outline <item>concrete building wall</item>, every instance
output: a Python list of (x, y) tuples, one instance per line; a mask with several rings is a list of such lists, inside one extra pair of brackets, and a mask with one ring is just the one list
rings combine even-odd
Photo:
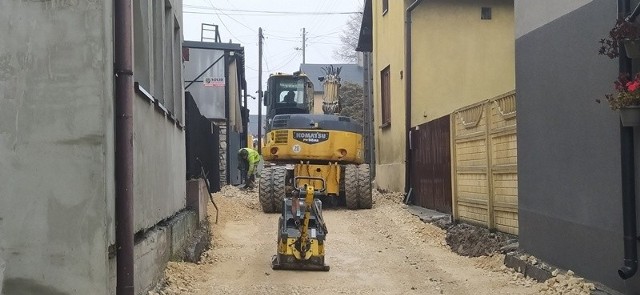
[[(518, 168), (520, 247), (544, 261), (575, 272), (585, 278), (601, 282), (620, 291), (635, 295), (640, 289), (640, 278), (639, 274), (625, 282), (618, 277), (617, 270), (623, 262), (619, 116), (607, 106), (604, 94), (613, 92), (613, 84), (618, 74), (618, 61), (598, 55), (599, 40), (607, 35), (617, 16), (616, 1), (603, 0), (585, 1), (563, 1), (515, 0), (516, 30), (519, 34), (516, 43), (516, 72), (518, 123)], [(640, 151), (639, 134), (636, 130), (636, 158)], [(595, 99), (602, 99), (604, 103), (596, 104)]]
[[(402, 78), (404, 69), (404, 1), (388, 1), (389, 7), (387, 12), (382, 11), (382, 0), (373, 0), (372, 4), (373, 24), (373, 51), (374, 121), (374, 127), (377, 131), (375, 140), (376, 158), (376, 185), (381, 188), (397, 191), (404, 191), (405, 153), (405, 123), (404, 82)], [(382, 128), (381, 114), (381, 88), (380, 83), (381, 73), (388, 65), (390, 69), (391, 99), (390, 107), (391, 113), (391, 125)]]
[[(512, 91), (515, 87), (514, 19), (513, 2), (500, 0), (466, 0), (460, 1), (435, 0), (422, 2), (412, 13), (412, 95), (411, 125), (415, 126), (447, 115), (459, 108)], [(483, 7), (491, 9), (491, 19), (481, 19), (481, 11)]]
[(112, 1), (0, 1), (0, 34), (4, 41), (0, 42), (0, 168), (0, 232), (3, 240), (0, 251), (6, 261), (3, 294), (108, 294), (108, 273), (107, 254), (108, 238), (107, 227), (114, 222), (107, 213), (107, 205), (113, 198), (113, 134)]
[(186, 201), (186, 187), (185, 136), (184, 131), (178, 128), (155, 109), (156, 107), (141, 97), (137, 97), (134, 101), (134, 191), (135, 200), (134, 205), (134, 230), (138, 232), (151, 228), (157, 223), (172, 216), (185, 207)]
[[(113, 1), (5, 1), (0, 3), (0, 35), (11, 41), (0, 43), (0, 168), (0, 249), (0, 257), (7, 262), (2, 284), (4, 294), (108, 294), (112, 288), (109, 272), (116, 266), (109, 262), (108, 248), (115, 243), (114, 205), (115, 201), (114, 164), (113, 23)], [(184, 133), (175, 122), (184, 122), (184, 103), (181, 72), (180, 45), (181, 1), (164, 1), (157, 6), (168, 26), (162, 26), (162, 60), (136, 59), (134, 79), (161, 101), (167, 112), (149, 104), (148, 98), (138, 96), (134, 98), (135, 200), (135, 229), (141, 231), (154, 227), (158, 222), (169, 218), (185, 207), (185, 152)], [(154, 56), (154, 19), (151, 1), (134, 2), (134, 13), (137, 35), (146, 42), (135, 42), (137, 56)], [(154, 69), (161, 69), (162, 79), (155, 79)], [(149, 284), (144, 276), (136, 284)], [(163, 264), (153, 264), (159, 269), (165, 268)]]
[[(133, 10), (134, 22), (134, 54), (135, 58), (134, 79), (144, 91), (137, 91), (134, 100), (134, 185), (134, 231), (146, 231), (160, 221), (169, 218), (185, 207), (186, 191), (185, 133), (175, 122), (184, 122), (184, 91), (182, 73), (182, 32), (178, 29), (181, 25), (181, 0), (161, 1), (141, 0), (134, 2)], [(160, 103), (151, 103), (145, 92)]]

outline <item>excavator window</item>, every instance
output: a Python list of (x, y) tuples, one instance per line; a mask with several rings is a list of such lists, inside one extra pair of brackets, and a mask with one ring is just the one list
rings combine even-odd
[(278, 102), (282, 103), (293, 104), (304, 103), (302, 92), (298, 91), (288, 90), (290, 91), (284, 91), (280, 93), (280, 101)]
[(269, 78), (268, 85), (269, 99), (271, 99), (271, 104), (269, 108), (274, 110), (274, 114), (293, 113), (309, 113), (309, 98), (306, 91), (308, 80), (307, 76), (275, 76)]

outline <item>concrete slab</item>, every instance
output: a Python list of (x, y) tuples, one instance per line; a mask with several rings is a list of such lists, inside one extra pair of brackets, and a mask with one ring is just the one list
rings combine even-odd
[(134, 287), (136, 294), (147, 291), (157, 284), (162, 279), (164, 270), (169, 260), (170, 254), (170, 242), (169, 238), (171, 234), (169, 230), (165, 227), (160, 227), (147, 233), (145, 239), (136, 244), (134, 249), (135, 255)]
[[(208, 246), (208, 231), (206, 227), (199, 227), (200, 224), (197, 219), (197, 213), (190, 210), (186, 210), (177, 214), (169, 220), (161, 223), (144, 233), (143, 237), (138, 237), (134, 247), (135, 263), (134, 279), (135, 283), (134, 289), (136, 294), (145, 294), (159, 283), (163, 277), (167, 263), (171, 260), (183, 260), (185, 257), (191, 260), (199, 258), (201, 254)], [(110, 294), (115, 295), (116, 273), (116, 257), (109, 257), (110, 287)]]
[(451, 215), (433, 210), (422, 207), (412, 205), (408, 205), (406, 209), (412, 214), (420, 218), (424, 222), (432, 222), (438, 220), (443, 219), (451, 223)]
[(207, 211), (207, 207), (209, 200), (209, 194), (206, 185), (205, 181), (202, 179), (192, 179), (187, 182), (187, 209), (192, 210), (197, 213), (197, 217), (200, 224), (206, 223)]
[(171, 235), (170, 239), (171, 245), (171, 254), (170, 256), (172, 260), (182, 260), (184, 256), (184, 249), (191, 237), (198, 228), (198, 221), (195, 212), (191, 211), (183, 211), (173, 218), (170, 222), (169, 226)]

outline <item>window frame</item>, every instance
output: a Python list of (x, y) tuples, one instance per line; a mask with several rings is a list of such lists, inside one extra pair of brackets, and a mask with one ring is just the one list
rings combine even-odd
[(380, 128), (384, 128), (391, 125), (391, 78), (390, 64), (380, 72), (380, 83), (381, 87), (380, 89), (381, 93), (380, 97), (381, 115), (381, 123)]

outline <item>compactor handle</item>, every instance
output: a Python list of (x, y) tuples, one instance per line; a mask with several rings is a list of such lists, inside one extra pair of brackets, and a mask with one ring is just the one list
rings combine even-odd
[(321, 192), (325, 191), (326, 187), (326, 184), (324, 179), (319, 177), (303, 176), (298, 176), (294, 177), (294, 184), (297, 188), (298, 180), (302, 179), (311, 180), (321, 181), (322, 183), (322, 189), (319, 189), (320, 193)]

